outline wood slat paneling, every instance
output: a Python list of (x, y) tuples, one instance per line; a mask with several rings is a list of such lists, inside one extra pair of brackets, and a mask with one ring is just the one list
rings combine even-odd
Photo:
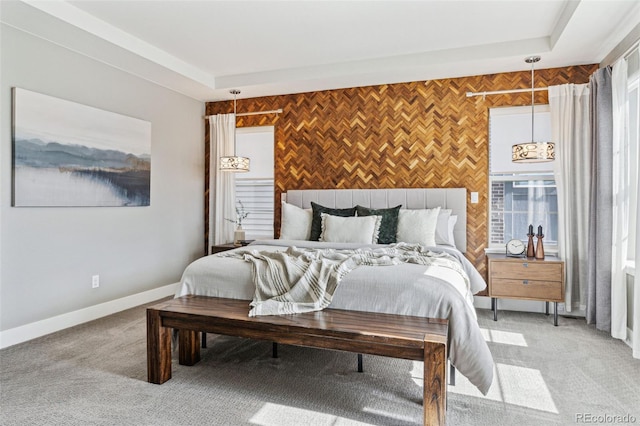
[[(530, 87), (530, 71), (517, 72), (384, 85), (237, 100), (238, 112), (250, 112), (283, 108), (283, 114), (238, 117), (237, 127), (275, 125), (275, 228), (277, 233), (280, 226), (280, 194), (292, 189), (460, 187), (479, 192), (479, 204), (471, 204), (468, 199), (467, 248), (466, 255), (482, 274), (486, 274), (484, 249), (488, 239), (488, 108), (500, 106), (518, 106), (530, 104), (530, 93), (507, 94), (467, 98), (466, 91), (476, 92)], [(585, 65), (535, 71), (536, 87), (570, 83), (586, 83), (598, 65)], [(233, 101), (207, 103), (206, 114), (228, 113), (233, 111)], [(535, 94), (536, 103), (547, 103), (547, 91), (542, 91)]]

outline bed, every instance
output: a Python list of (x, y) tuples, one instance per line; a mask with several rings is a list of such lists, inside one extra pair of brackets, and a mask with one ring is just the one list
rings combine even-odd
[[(185, 269), (177, 296), (192, 295), (246, 300), (251, 301), (257, 293), (254, 281), (254, 266), (246, 258), (293, 250), (314, 252), (328, 250), (340, 253), (353, 250), (378, 251), (408, 250), (417, 246), (457, 264), (455, 268), (440, 265), (403, 262), (389, 266), (376, 266), (364, 264), (351, 269), (341, 278), (328, 307), (335, 309), (364, 311), (449, 319), (449, 357), (451, 364), (485, 395), (493, 381), (493, 361), (487, 345), (478, 326), (472, 296), (486, 287), (484, 280), (463, 254), (466, 249), (466, 188), (442, 189), (422, 189), (338, 190), (303, 190), (289, 191), (283, 199), (282, 235), (285, 239), (256, 241), (247, 246), (196, 260)], [(343, 242), (329, 237), (327, 242), (309, 241), (301, 236), (303, 231), (293, 228), (291, 210), (301, 217), (316, 214), (317, 205), (328, 210), (352, 208), (357, 205), (373, 211), (376, 218), (381, 210), (399, 209), (398, 237), (403, 227), (404, 239), (409, 239), (421, 229), (423, 222), (411, 222), (406, 219), (429, 211), (431, 224), (434, 219), (434, 210), (438, 210), (437, 218), (439, 226), (431, 226), (441, 233), (434, 243), (426, 247), (413, 241), (385, 244), (370, 242)], [(322, 216), (322, 236), (330, 236), (329, 220), (338, 221), (336, 215)], [(347, 225), (351, 231), (356, 220), (348, 219)], [(336, 230), (348, 233), (343, 222)], [(357, 223), (364, 223), (364, 218)]]

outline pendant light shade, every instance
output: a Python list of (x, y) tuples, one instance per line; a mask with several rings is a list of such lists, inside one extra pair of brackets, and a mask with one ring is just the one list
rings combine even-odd
[(543, 162), (555, 160), (555, 148), (553, 143), (541, 142), (543, 143), (525, 143), (517, 144), (512, 146), (512, 161), (524, 163), (529, 162)]
[(525, 59), (526, 62), (531, 64), (531, 83), (532, 87), (531, 94), (531, 141), (512, 145), (512, 161), (523, 163), (544, 162), (553, 161), (555, 158), (555, 146), (553, 142), (535, 142), (534, 135), (534, 85), (534, 64), (540, 60), (540, 56), (533, 56)]
[[(233, 140), (234, 152), (234, 156), (224, 156), (220, 158), (219, 170), (227, 172), (249, 172), (250, 164), (250, 159), (246, 157), (236, 156), (236, 131), (234, 126)], [(234, 95), (234, 117), (236, 114), (236, 100), (237, 94), (239, 94), (241, 90), (231, 90), (230, 93)]]
[(250, 159), (246, 157), (232, 156), (225, 156), (220, 158), (220, 171), (241, 172), (248, 172), (250, 165)]

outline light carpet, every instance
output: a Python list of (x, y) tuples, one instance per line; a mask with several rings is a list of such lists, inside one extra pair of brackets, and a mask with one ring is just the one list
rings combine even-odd
[[(145, 305), (11, 347), (0, 351), (0, 421), (2, 425), (258, 425), (262, 426), (311, 425), (420, 425), (422, 420), (422, 364), (417, 362), (364, 355), (365, 373), (357, 373), (356, 354), (280, 345), (278, 359), (271, 358), (271, 343), (208, 335), (208, 348), (202, 350), (202, 360), (193, 367), (179, 366), (174, 352), (172, 379), (162, 385), (147, 384)], [(632, 359), (630, 347), (585, 324), (583, 319), (560, 318), (558, 327), (553, 327), (552, 318), (541, 314), (500, 311), (499, 321), (493, 322), (491, 311), (479, 310), (479, 321), (496, 363), (495, 379), (489, 394), (484, 397), (458, 373), (456, 386), (448, 386), (447, 425), (565, 425), (585, 423), (615, 424), (640, 423), (640, 361)]]

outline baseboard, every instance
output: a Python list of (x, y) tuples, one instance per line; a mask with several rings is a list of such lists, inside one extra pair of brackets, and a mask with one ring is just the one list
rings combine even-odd
[(174, 296), (180, 284), (178, 283), (168, 285), (111, 301), (78, 310), (3, 331), (0, 331), (0, 349), (4, 348), (58, 331), (77, 325), (100, 318), (169, 296)]

